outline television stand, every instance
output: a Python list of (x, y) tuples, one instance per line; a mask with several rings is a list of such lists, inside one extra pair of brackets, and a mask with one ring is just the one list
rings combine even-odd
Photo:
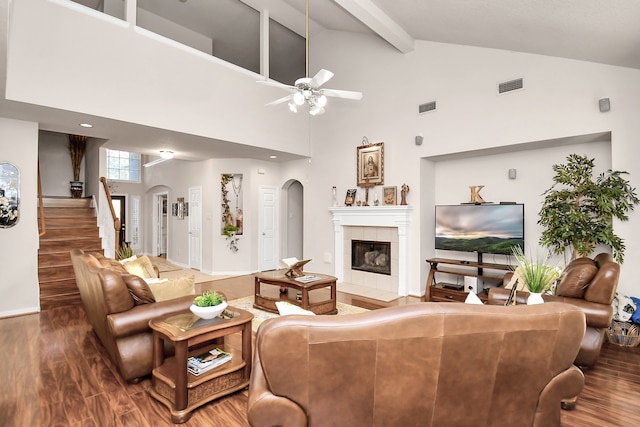
[[(504, 272), (512, 271), (512, 267), (508, 265), (457, 260), (441, 258), (434, 258), (425, 260), (430, 264), (430, 269), (427, 280), (424, 301), (438, 301), (442, 302), (455, 301), (464, 302), (468, 292), (464, 288), (460, 289), (459, 285), (454, 285), (444, 282), (437, 282), (436, 277), (437, 273), (466, 277), (473, 277), (495, 282), (501, 287)], [(487, 296), (484, 292), (477, 295), (483, 302), (487, 302)], [(484, 270), (494, 270), (498, 272), (493, 275), (485, 275)]]

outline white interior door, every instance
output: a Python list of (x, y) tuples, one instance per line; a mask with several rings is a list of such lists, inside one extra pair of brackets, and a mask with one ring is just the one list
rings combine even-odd
[(152, 255), (157, 256), (167, 253), (167, 247), (168, 235), (167, 231), (168, 227), (168, 198), (167, 193), (154, 193), (153, 223), (152, 244)]
[(258, 269), (261, 271), (272, 270), (278, 268), (278, 231), (277, 226), (278, 222), (277, 195), (277, 189), (274, 187), (261, 187), (259, 193), (259, 236), (258, 240), (259, 244), (259, 262)]
[(201, 270), (202, 268), (202, 247), (201, 230), (202, 226), (201, 213), (201, 199), (202, 187), (189, 187), (189, 204), (188, 208), (189, 228), (189, 266), (194, 269)]

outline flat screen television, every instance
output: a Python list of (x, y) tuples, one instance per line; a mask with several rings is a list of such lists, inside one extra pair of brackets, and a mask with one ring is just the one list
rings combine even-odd
[(524, 250), (524, 204), (464, 204), (462, 205), (436, 205), (435, 210), (435, 248), (441, 250), (447, 250), (469, 252), (477, 252), (480, 260), (483, 253), (511, 255), (513, 246), (519, 246)]

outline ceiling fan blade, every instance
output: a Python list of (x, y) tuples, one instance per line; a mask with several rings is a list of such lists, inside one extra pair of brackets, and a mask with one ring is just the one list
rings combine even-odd
[(334, 97), (347, 99), (358, 100), (362, 99), (363, 95), (361, 92), (341, 90), (329, 89), (323, 89), (322, 92), (324, 95)]
[(257, 83), (265, 85), (279, 88), (287, 90), (291, 92), (296, 92), (297, 90), (298, 89), (294, 86), (287, 85), (276, 81), (270, 80), (258, 80)]
[(331, 79), (334, 75), (332, 72), (324, 69), (322, 69), (309, 81), (309, 86), (313, 88), (318, 88)]
[(290, 100), (293, 98), (293, 95), (286, 95), (288, 96), (283, 97), (268, 103), (264, 105), (266, 106), (274, 106)]

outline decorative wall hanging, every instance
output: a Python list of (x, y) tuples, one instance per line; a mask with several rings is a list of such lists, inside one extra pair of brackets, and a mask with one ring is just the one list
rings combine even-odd
[(184, 199), (185, 198), (181, 197), (177, 199), (177, 219), (182, 220), (184, 219), (185, 205)]
[[(238, 235), (243, 235), (243, 220), (242, 197), (242, 192), (243, 174), (221, 174), (222, 211), (221, 220), (221, 234), (227, 237), (229, 249), (235, 254), (238, 250)], [(229, 199), (229, 185), (235, 197), (233, 201)]]
[(19, 172), (16, 166), (7, 162), (0, 162), (0, 228), (9, 228), (13, 226), (18, 222), (19, 216), (19, 180), (20, 182)]
[(357, 189), (348, 189), (346, 193), (345, 202), (345, 206), (351, 206), (354, 204), (356, 195)]
[(384, 187), (383, 188), (383, 205), (396, 205), (396, 197), (397, 187), (395, 186), (386, 186)]
[(357, 186), (366, 186), (367, 184), (380, 185), (384, 185), (384, 143), (382, 142), (363, 145), (357, 147)]

